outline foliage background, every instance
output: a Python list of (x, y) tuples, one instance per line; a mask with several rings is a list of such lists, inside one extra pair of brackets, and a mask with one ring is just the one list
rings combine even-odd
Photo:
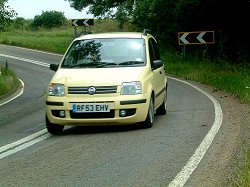
[[(89, 7), (89, 12), (93, 14), (97, 17), (108, 17), (115, 18), (120, 21), (121, 25), (126, 21), (132, 21), (140, 31), (144, 28), (150, 29), (157, 37), (161, 45), (167, 48), (173, 48), (180, 51), (180, 47), (177, 44), (177, 33), (180, 32), (203, 31), (215, 31), (215, 45), (209, 46), (209, 55), (214, 58), (215, 57), (225, 58), (233, 63), (237, 63), (243, 60), (245, 61), (249, 61), (250, 41), (250, 37), (246, 37), (250, 30), (248, 24), (250, 16), (250, 2), (247, 0), (234, 1), (222, 0), (139, 0), (141, 1), (133, 0), (67, 0), (70, 2), (71, 6), (78, 10)], [(191, 52), (192, 51), (197, 49), (194, 47), (190, 47)]]
[(0, 0), (0, 31), (3, 30), (10, 20), (12, 18), (17, 15), (15, 11), (8, 6), (7, 7), (6, 2), (9, 0)]

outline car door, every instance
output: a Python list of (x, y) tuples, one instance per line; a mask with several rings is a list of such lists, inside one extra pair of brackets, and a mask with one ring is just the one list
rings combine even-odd
[(156, 68), (154, 68), (154, 64), (153, 62), (157, 60), (161, 60), (159, 51), (158, 46), (156, 42), (153, 38), (150, 38), (149, 41), (149, 49), (150, 61), (152, 69), (154, 75), (153, 82), (153, 86), (155, 93), (155, 106), (159, 106), (163, 100), (164, 96), (165, 86), (165, 74), (164, 65), (160, 67)]

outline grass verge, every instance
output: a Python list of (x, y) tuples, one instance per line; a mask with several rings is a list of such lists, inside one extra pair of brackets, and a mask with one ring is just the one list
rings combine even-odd
[(250, 149), (248, 148), (245, 149), (243, 160), (242, 158), (241, 161), (241, 166), (237, 166), (235, 170), (235, 175), (232, 179), (232, 183), (231, 186), (234, 187), (249, 187), (250, 185)]
[(193, 59), (187, 59), (176, 53), (171, 52), (163, 55), (163, 58), (166, 64), (166, 69), (167, 73), (173, 76), (183, 77), (184, 79), (197, 81), (201, 83), (206, 84), (213, 86), (217, 89), (225, 91), (233, 95), (238, 98), (241, 102), (246, 103), (250, 103), (250, 64), (248, 63), (235, 64), (231, 64), (227, 62), (218, 60), (215, 63), (209, 60)]
[(6, 61), (5, 65), (0, 66), (0, 99), (5, 95), (6, 95), (15, 91), (20, 86), (20, 82), (13, 71), (9, 69), (8, 64)]

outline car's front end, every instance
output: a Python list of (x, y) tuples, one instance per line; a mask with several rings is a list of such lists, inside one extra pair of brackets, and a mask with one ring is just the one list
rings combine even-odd
[(140, 72), (146, 67), (142, 67), (128, 67), (125, 69), (121, 68), (89, 69), (82, 71), (82, 69), (69, 70), (65, 69), (61, 69), (59, 73), (54, 78), (54, 82), (49, 84), (48, 95), (46, 102), (46, 108), (48, 120), (52, 123), (62, 125), (97, 125), (104, 124), (102, 125), (111, 124), (129, 124), (144, 121), (146, 117), (149, 103), (150, 95), (143, 87), (142, 83), (139, 79)]

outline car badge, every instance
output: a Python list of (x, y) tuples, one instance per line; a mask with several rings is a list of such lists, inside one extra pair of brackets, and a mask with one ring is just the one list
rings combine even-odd
[(92, 86), (88, 88), (88, 92), (91, 96), (92, 95), (96, 93), (96, 88)]

